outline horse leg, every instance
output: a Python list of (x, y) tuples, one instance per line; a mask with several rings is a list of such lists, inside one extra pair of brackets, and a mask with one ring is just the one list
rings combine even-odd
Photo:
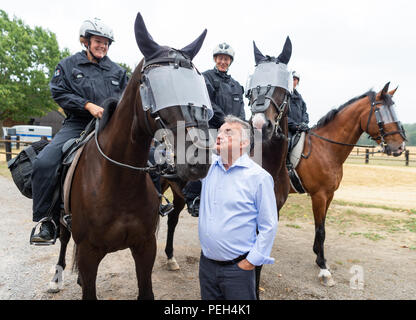
[(77, 262), (79, 273), (79, 277), (81, 281), (82, 285), (82, 300), (97, 300), (96, 291), (96, 280), (98, 268), (99, 264), (105, 255), (96, 249), (92, 248), (89, 244), (85, 243), (80, 243), (77, 248)]
[(56, 266), (56, 270), (53, 279), (49, 282), (48, 289), (48, 293), (56, 293), (60, 291), (62, 283), (62, 275), (64, 270), (66, 266), (66, 261), (65, 259), (66, 255), (67, 245), (70, 239), (71, 234), (67, 228), (61, 224), (60, 227), (60, 234), (59, 238), (61, 246), (60, 248), (60, 252), (57, 265)]
[(138, 300), (154, 300), (154, 296), (152, 288), (152, 271), (156, 255), (156, 239), (154, 234), (151, 239), (144, 244), (136, 247), (130, 248), (135, 262), (135, 265), (139, 291)]
[(168, 222), (167, 239), (166, 243), (165, 252), (167, 256), (168, 261), (167, 262), (167, 266), (169, 271), (175, 271), (180, 269), (180, 268), (173, 254), (173, 247), (174, 233), (178, 222), (179, 216), (181, 212), (184, 207), (185, 203), (184, 199), (180, 197), (174, 193), (174, 200), (173, 202), (174, 206), (174, 210), (168, 216)]
[(331, 274), (326, 265), (326, 260), (324, 256), (325, 227), (325, 223), (326, 213), (333, 196), (333, 194), (329, 197), (325, 194), (318, 193), (312, 196), (312, 205), (314, 214), (315, 224), (315, 238), (313, 248), (314, 253), (317, 255), (316, 263), (321, 269), (318, 277), (323, 285), (328, 286), (333, 286), (335, 283), (333, 279)]

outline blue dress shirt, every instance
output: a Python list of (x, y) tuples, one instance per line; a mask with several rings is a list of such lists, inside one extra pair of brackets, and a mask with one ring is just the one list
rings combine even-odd
[[(202, 186), (199, 217), (199, 235), (202, 251), (207, 258), (219, 261), (225, 261), (234, 259), (243, 254), (249, 252), (246, 259), (254, 265), (271, 264), (275, 261), (270, 255), (277, 229), (278, 220), (273, 178), (267, 171), (250, 159), (247, 154), (243, 154), (228, 170), (225, 169), (220, 156), (214, 154), (212, 164), (207, 175), (202, 181)], [(260, 232), (256, 235), (256, 228)]]

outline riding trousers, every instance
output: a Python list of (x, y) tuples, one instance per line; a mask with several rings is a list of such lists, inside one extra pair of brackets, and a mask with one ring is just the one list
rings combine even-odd
[(48, 211), (52, 204), (53, 196), (54, 192), (59, 181), (59, 168), (60, 170), (63, 155), (62, 150), (64, 143), (70, 139), (79, 137), (82, 132), (85, 128), (88, 122), (84, 121), (70, 119), (66, 119), (60, 131), (55, 136), (51, 142), (37, 155), (33, 165), (32, 181), (33, 203), (33, 221), (36, 222), (47, 216)]

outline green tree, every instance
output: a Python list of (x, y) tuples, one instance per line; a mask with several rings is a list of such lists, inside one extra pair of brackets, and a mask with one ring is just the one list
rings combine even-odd
[(128, 77), (131, 78), (133, 70), (131, 68), (128, 64), (121, 62), (116, 63), (121, 66), (121, 67), (125, 69)]
[(11, 21), (6, 12), (0, 9), (0, 137), (2, 133), (2, 124), (5, 119), (9, 118), (18, 121), (24, 121), (36, 116), (41, 116), (50, 111), (58, 108), (51, 97), (49, 86), (49, 82), (54, 72), (56, 66), (61, 59), (69, 55), (68, 49), (65, 49), (61, 52), (58, 45), (55, 34), (40, 27), (31, 28), (20, 19), (14, 17)]

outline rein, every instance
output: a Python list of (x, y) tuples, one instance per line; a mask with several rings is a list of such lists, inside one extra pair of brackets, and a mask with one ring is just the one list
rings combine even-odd
[[(328, 142), (331, 143), (344, 146), (362, 147), (365, 148), (374, 148), (377, 146), (369, 145), (351, 144), (340, 142), (335, 141), (324, 137), (319, 135), (312, 131), (308, 131), (309, 135), (312, 135), (318, 138)], [(310, 137), (309, 138), (310, 140)]]
[(100, 119), (96, 118), (95, 133), (94, 135), (95, 137), (95, 142), (98, 150), (101, 155), (108, 161), (118, 166), (119, 166), (133, 170), (150, 173), (151, 172), (157, 171), (157, 168), (148, 166), (146, 167), (137, 167), (125, 164), (112, 159), (105, 154), (102, 150), (99, 144), (98, 139), (98, 133), (99, 123)]

